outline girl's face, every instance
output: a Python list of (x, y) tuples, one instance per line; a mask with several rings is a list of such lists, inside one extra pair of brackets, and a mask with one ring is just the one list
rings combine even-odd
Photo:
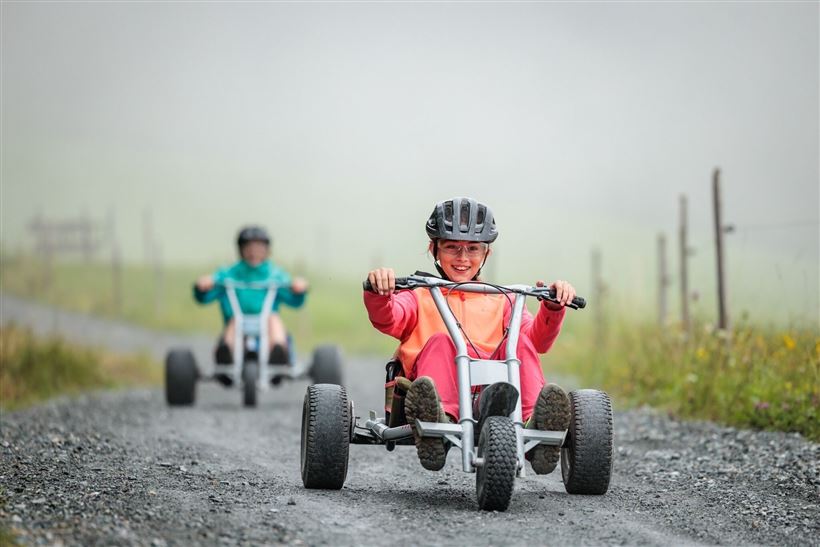
[(269, 254), (269, 246), (262, 241), (250, 241), (243, 246), (241, 250), (241, 255), (243, 260), (252, 267), (258, 266), (268, 258)]
[(488, 244), (479, 242), (441, 240), (430, 243), (430, 251), (432, 252), (432, 245), (438, 245), (437, 254), (440, 265), (450, 280), (456, 282), (464, 282), (472, 280), (477, 274), (490, 250)]

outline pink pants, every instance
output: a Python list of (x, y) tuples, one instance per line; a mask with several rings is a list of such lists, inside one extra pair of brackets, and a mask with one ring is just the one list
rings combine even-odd
[[(429, 339), (418, 356), (411, 373), (411, 381), (424, 375), (433, 379), (445, 412), (455, 418), (459, 418), (457, 371), (455, 363), (456, 350), (453, 341), (447, 333), (437, 333)], [(518, 341), (517, 356), (520, 361), (520, 381), (523, 418), (525, 422), (531, 415), (539, 393), (545, 382), (538, 355), (531, 341), (527, 337), (521, 336)], [(468, 344), (468, 354), (474, 358), (478, 358), (473, 349)], [(500, 355), (506, 356), (506, 341), (500, 351)]]

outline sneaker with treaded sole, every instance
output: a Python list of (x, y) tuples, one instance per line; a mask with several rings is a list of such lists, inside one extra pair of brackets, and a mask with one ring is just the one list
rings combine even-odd
[[(529, 428), (547, 431), (562, 431), (568, 429), (570, 421), (570, 402), (568, 396), (561, 387), (555, 384), (547, 384), (540, 391), (532, 417), (527, 426)], [(554, 471), (558, 463), (560, 452), (560, 446), (536, 445), (529, 454), (532, 467), (536, 474), (548, 474)]]
[(441, 406), (440, 400), (433, 381), (430, 377), (423, 376), (415, 380), (410, 386), (405, 397), (405, 412), (408, 422), (412, 427), (418, 456), (421, 464), (425, 469), (437, 471), (443, 468), (446, 462), (447, 448), (443, 439), (435, 437), (421, 437), (416, 430), (415, 423), (417, 419), (424, 422), (435, 422), (448, 423), (449, 421)]
[(279, 344), (275, 344), (271, 349), (268, 360), (268, 364), (288, 364), (289, 360), (287, 349), (283, 345)]

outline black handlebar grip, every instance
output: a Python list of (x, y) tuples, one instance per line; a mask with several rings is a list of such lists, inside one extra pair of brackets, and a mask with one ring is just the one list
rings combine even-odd
[[(578, 309), (583, 309), (586, 305), (586, 300), (582, 297), (577, 296), (572, 299), (571, 305)], [(551, 300), (555, 301), (557, 292), (554, 288), (550, 288), (548, 292)]]
[[(407, 277), (399, 277), (395, 278), (396, 288), (404, 288), (407, 284)], [(363, 282), (363, 290), (370, 292), (377, 292), (373, 288), (371, 283), (369, 279), (368, 279)]]

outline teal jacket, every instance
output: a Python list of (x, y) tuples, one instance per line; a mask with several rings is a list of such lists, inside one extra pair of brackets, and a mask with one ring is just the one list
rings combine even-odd
[[(207, 304), (215, 300), (219, 300), (223, 318), (226, 323), (232, 318), (233, 314), (225, 287), (218, 285), (228, 280), (239, 282), (261, 282), (270, 281), (279, 285), (272, 309), (276, 313), (282, 303), (295, 308), (301, 307), (305, 303), (306, 294), (296, 294), (290, 289), (291, 277), (287, 272), (268, 261), (264, 262), (256, 267), (252, 267), (242, 260), (230, 266), (219, 269), (213, 275), (216, 286), (209, 291), (200, 291), (194, 285), (194, 299), (201, 304)], [(243, 313), (248, 314), (260, 314), (266, 291), (258, 289), (236, 289), (237, 297)]]

